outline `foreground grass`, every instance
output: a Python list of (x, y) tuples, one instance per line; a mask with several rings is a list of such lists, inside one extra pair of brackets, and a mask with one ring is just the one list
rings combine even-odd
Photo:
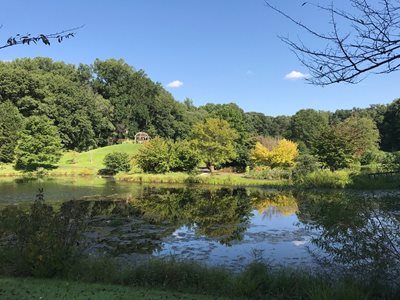
[(58, 280), (23, 278), (0, 278), (0, 299), (80, 299), (84, 300), (91, 299), (151, 299), (199, 299), (201, 300), (214, 299), (216, 298), (203, 295), (186, 294), (178, 292), (165, 291), (135, 287), (128, 287), (116, 285), (71, 282)]
[(284, 269), (274, 271), (264, 264), (260, 263), (252, 263), (244, 271), (236, 274), (224, 269), (213, 267), (208, 267), (191, 262), (165, 261), (154, 260), (142, 265), (121, 267), (106, 259), (86, 259), (68, 267), (63, 273), (58, 275), (55, 280), (50, 279), (14, 278), (15, 274), (7, 274), (2, 271), (4, 277), (0, 279), (0, 299), (7, 299), (62, 299), (210, 299), (349, 299), (355, 300), (380, 298), (395, 299), (396, 291), (390, 291), (382, 287), (376, 287), (363, 283), (358, 283), (351, 278), (334, 279), (327, 275), (313, 275), (298, 270)]

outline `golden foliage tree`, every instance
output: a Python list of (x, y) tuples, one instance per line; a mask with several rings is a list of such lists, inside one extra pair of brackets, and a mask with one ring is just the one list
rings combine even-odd
[(276, 167), (293, 166), (296, 158), (297, 158), (298, 154), (297, 144), (285, 139), (280, 139), (277, 143), (273, 148), (269, 149), (265, 146), (259, 142), (256, 143), (255, 147), (251, 152), (251, 157), (253, 161), (256, 165), (261, 165), (268, 166), (272, 168)]

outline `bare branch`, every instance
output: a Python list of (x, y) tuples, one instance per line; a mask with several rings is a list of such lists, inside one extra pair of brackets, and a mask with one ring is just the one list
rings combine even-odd
[(64, 39), (68, 39), (75, 36), (76, 32), (80, 29), (84, 27), (84, 25), (78, 27), (69, 29), (54, 33), (46, 34), (40, 34), (32, 36), (31, 34), (24, 34), (26, 35), (17, 34), (14, 36), (9, 37), (4, 45), (0, 46), (0, 50), (6, 48), (17, 45), (22, 44), (30, 45), (32, 43), (37, 44), (39, 41), (46, 45), (50, 45), (50, 40), (57, 40), (60, 44)]
[[(357, 83), (362, 80), (370, 73), (381, 74), (394, 72), (400, 69), (400, 63), (394, 63), (400, 59), (400, 0), (382, 0), (372, 5), (369, 0), (350, 0), (353, 11), (347, 11), (330, 6), (324, 6), (307, 2), (302, 4), (305, 8), (312, 7), (330, 15), (331, 32), (325, 33), (313, 29), (274, 6), (269, 1), (265, 0), (267, 6), (287, 19), (318, 40), (323, 42), (326, 46), (321, 49), (312, 49), (304, 44), (301, 40), (295, 42), (287, 37), (279, 37), (282, 41), (286, 43), (296, 55), (301, 63), (308, 68), (311, 77), (307, 79), (309, 83), (322, 86), (340, 82)], [(339, 31), (338, 24), (348, 25), (348, 32), (343, 33)]]

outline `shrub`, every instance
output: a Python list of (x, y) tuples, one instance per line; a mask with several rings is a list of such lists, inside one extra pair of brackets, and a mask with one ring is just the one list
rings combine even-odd
[(290, 169), (276, 168), (272, 169), (268, 167), (263, 167), (265, 168), (256, 168), (252, 170), (249, 171), (247, 177), (253, 178), (256, 179), (277, 180), (282, 179), (291, 179), (291, 173)]
[(130, 162), (130, 158), (128, 154), (123, 152), (113, 152), (106, 155), (103, 162), (106, 167), (106, 169), (110, 170), (115, 173), (120, 172), (118, 171), (128, 172), (131, 168)]
[(324, 170), (315, 171), (306, 175), (302, 181), (302, 185), (309, 188), (343, 188), (350, 184), (351, 184), (350, 172), (344, 170), (336, 171), (331, 171), (327, 169), (322, 169)]
[(389, 171), (399, 171), (400, 169), (400, 151), (396, 152), (388, 153), (386, 153), (386, 156), (384, 160), (384, 164), (388, 172)]
[(304, 177), (308, 174), (316, 171), (320, 168), (320, 164), (315, 156), (307, 154), (298, 157), (295, 167), (293, 170), (292, 175), (293, 180), (297, 183), (301, 183)]
[(385, 152), (381, 151), (366, 151), (363, 156), (362, 156), (360, 161), (362, 165), (379, 164), (383, 163), (385, 160), (386, 156)]
[(144, 145), (134, 157), (137, 165), (145, 172), (154, 173), (164, 173), (170, 170), (171, 151), (171, 147), (170, 142), (160, 138), (154, 138), (149, 142)]
[(173, 145), (174, 159), (171, 165), (171, 170), (181, 172), (179, 171), (191, 172), (196, 168), (199, 163), (199, 155), (197, 151), (193, 148), (189, 142), (185, 141), (175, 142)]
[(135, 157), (136, 163), (144, 172), (153, 173), (166, 173), (172, 171), (178, 172), (180, 171), (184, 171), (188, 172), (193, 170), (199, 162), (199, 156), (197, 151), (193, 148), (189, 142), (185, 141), (174, 142), (170, 140), (165, 140), (160, 138), (156, 138), (145, 144), (145, 146), (141, 148)]

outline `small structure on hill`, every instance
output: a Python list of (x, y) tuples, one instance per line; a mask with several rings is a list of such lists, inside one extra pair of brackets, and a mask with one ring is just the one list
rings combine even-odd
[(141, 144), (145, 142), (150, 140), (150, 136), (145, 132), (139, 132), (135, 134), (135, 143), (139, 143)]

